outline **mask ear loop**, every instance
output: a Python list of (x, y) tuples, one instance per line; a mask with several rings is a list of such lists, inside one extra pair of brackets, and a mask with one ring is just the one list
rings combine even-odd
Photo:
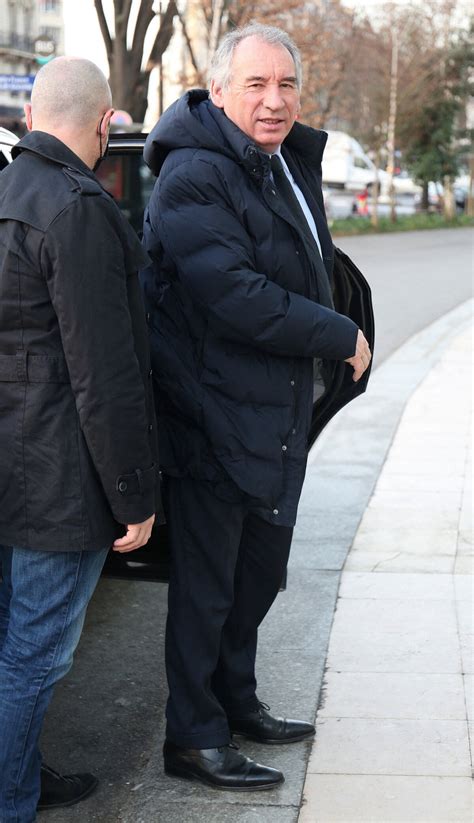
[(99, 161), (103, 159), (102, 150), (102, 141), (101, 128), (105, 114), (101, 117), (98, 128), (99, 139), (100, 153)]

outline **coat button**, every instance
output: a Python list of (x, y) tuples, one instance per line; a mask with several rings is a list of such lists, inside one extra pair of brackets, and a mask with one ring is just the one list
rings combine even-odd
[(296, 255), (300, 256), (299, 255), (299, 250), (296, 250)]
[(150, 369), (148, 374), (148, 378), (149, 377), (151, 378), (153, 374), (153, 369)]
[(150, 425), (149, 423), (148, 430), (150, 433), (153, 429), (153, 425), (151, 424)]
[(274, 509), (273, 512), (274, 515), (278, 515), (279, 511), (278, 509)]
[(291, 433), (294, 434), (296, 433), (296, 429), (294, 428), (293, 428)]
[(287, 446), (285, 445), (282, 446), (282, 451), (285, 452), (287, 451)]
[(291, 380), (290, 383), (291, 386), (294, 386), (295, 385), (295, 381), (293, 380)]
[(118, 485), (118, 490), (122, 493), (123, 493), (127, 490), (128, 486), (126, 482), (122, 480)]

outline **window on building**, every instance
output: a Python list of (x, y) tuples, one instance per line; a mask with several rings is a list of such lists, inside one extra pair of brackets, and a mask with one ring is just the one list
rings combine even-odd
[(60, 0), (40, 0), (39, 5), (40, 12), (47, 13), (60, 13)]
[(61, 30), (59, 27), (49, 26), (41, 26), (38, 33), (46, 39), (51, 40), (56, 44), (56, 46), (60, 43), (61, 37)]

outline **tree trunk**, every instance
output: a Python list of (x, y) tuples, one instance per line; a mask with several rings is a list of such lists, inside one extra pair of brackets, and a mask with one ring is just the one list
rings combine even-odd
[(395, 191), (393, 181), (395, 166), (395, 137), (397, 110), (398, 63), (398, 36), (395, 26), (392, 32), (392, 50), (391, 73), (390, 96), (388, 134), (387, 145), (389, 158), (389, 165), (387, 170), (389, 175), (389, 186), (388, 186), (390, 201), (390, 216), (392, 221), (396, 222)]
[(425, 179), (422, 183), (422, 191), (421, 206), (421, 210), (426, 213), (429, 211), (429, 183)]
[(150, 24), (156, 14), (153, 10), (153, 0), (140, 0), (131, 49), (127, 47), (127, 33), (132, 5), (131, 1), (114, 3), (115, 32), (113, 38), (103, 8), (103, 0), (94, 0), (99, 23), (106, 48), (110, 74), (109, 82), (111, 87), (114, 107), (128, 112), (135, 123), (143, 123), (148, 103), (148, 89), (150, 72), (156, 66), (160, 64), (161, 58), (169, 43), (173, 32), (173, 20), (177, 12), (174, 0), (169, 0), (165, 12), (159, 16), (161, 24), (153, 44), (148, 63), (143, 71), (142, 67), (144, 42)]
[(443, 201), (443, 206), (444, 216), (446, 220), (453, 220), (456, 213), (456, 209), (455, 200), (452, 182), (452, 178), (446, 175), (443, 181), (444, 190)]
[(371, 223), (376, 229), (379, 223), (378, 214), (378, 202), (380, 190), (379, 174), (380, 160), (380, 149), (379, 149), (376, 156), (375, 161), (376, 171), (376, 175), (374, 183), (372, 187), (372, 206)]
[(470, 170), (469, 187), (466, 206), (465, 213), (470, 217), (474, 217), (474, 154), (470, 154), (469, 164)]

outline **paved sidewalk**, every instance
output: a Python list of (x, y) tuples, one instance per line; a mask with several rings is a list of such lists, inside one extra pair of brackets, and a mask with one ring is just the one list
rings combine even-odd
[[(472, 380), (471, 329), (456, 334), (442, 356), (410, 397), (344, 567), (329, 645), (325, 677), (317, 722), (317, 734), (308, 768), (299, 823), (375, 821), (382, 823), (470, 823), (473, 819), (471, 784), (473, 729), (472, 606), (472, 447), (471, 432)], [(415, 367), (416, 339), (409, 346), (410, 365), (400, 351), (399, 369)], [(397, 379), (396, 355), (381, 381)]]

